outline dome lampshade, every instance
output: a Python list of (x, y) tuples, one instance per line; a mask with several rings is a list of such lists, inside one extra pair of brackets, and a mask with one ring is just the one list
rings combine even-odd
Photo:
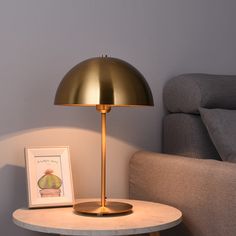
[(141, 105), (148, 106), (153, 106), (153, 99), (151, 91), (144, 77), (138, 70), (128, 63), (120, 59), (108, 57), (99, 57), (86, 60), (73, 67), (65, 76), (61, 82), (57, 90), (54, 103), (57, 105), (80, 106), (94, 106), (98, 105), (121, 106), (137, 106)]

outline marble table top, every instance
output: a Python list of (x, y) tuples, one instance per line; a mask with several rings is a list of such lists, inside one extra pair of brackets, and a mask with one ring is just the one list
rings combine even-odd
[[(30, 209), (24, 208), (16, 210), (13, 214), (13, 220), (16, 225), (34, 231), (66, 235), (79, 235), (83, 236), (92, 235), (96, 236), (129, 235), (147, 233), (155, 232), (167, 229), (176, 226), (181, 222), (182, 214), (178, 209), (167, 205), (152, 202), (123, 199), (115, 199), (115, 200), (129, 203), (133, 205), (133, 210), (130, 214), (114, 216), (95, 216), (81, 215), (74, 212), (72, 207), (49, 208), (43, 209)], [(88, 201), (88, 199), (81, 199), (80, 202)]]

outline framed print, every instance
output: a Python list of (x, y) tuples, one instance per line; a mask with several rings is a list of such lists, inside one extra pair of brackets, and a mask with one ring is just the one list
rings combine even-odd
[(74, 196), (71, 169), (69, 151), (69, 147), (30, 147), (25, 149), (25, 155), (26, 167), (28, 190), (28, 198), (29, 208), (50, 207), (57, 206), (61, 206), (72, 205), (74, 201)]

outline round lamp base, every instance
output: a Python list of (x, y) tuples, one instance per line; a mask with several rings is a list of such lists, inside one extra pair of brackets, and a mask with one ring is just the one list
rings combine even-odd
[(132, 205), (127, 203), (119, 202), (106, 201), (106, 206), (104, 207), (101, 206), (101, 202), (97, 201), (93, 201), (95, 202), (86, 202), (75, 204), (73, 207), (76, 212), (84, 214), (90, 214), (99, 216), (108, 215), (123, 214), (131, 212), (132, 208)]

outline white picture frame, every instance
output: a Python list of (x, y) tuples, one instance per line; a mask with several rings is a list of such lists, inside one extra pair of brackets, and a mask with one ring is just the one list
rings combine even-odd
[(28, 207), (31, 208), (51, 207), (60, 206), (68, 206), (73, 205), (74, 201), (74, 194), (72, 176), (70, 160), (69, 150), (69, 146), (64, 146), (60, 147), (25, 147), (25, 159), (27, 179), (28, 193)]

